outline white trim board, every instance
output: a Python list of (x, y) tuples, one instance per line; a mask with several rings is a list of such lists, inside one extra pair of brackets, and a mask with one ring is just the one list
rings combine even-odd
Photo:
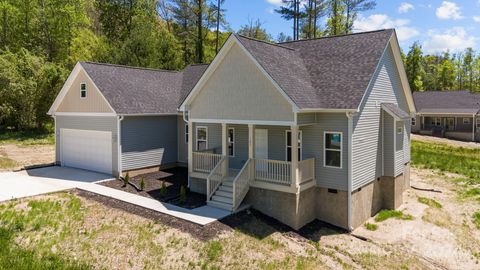
[(202, 123), (223, 124), (221, 123), (230, 124), (242, 124), (249, 125), (247, 124), (259, 125), (263, 125), (282, 126), (289, 126), (294, 125), (296, 124), (292, 121), (293, 122), (287, 121), (279, 121), (257, 120), (244, 120), (222, 119), (206, 119), (193, 118), (189, 119), (193, 122), (200, 123)]

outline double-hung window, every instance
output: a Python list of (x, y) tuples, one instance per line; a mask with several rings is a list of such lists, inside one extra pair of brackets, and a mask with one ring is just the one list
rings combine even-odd
[(441, 126), (442, 124), (441, 118), (435, 118), (435, 126)]
[(480, 129), (480, 118), (477, 118), (476, 121), (476, 128), (479, 129)]
[(86, 83), (81, 83), (80, 86), (80, 97), (82, 98), (86, 98), (87, 96), (87, 90)]
[[(291, 142), (292, 142), (291, 138), (292, 134), (290, 130), (287, 130), (286, 133), (286, 160), (291, 162), (292, 146)], [(298, 161), (300, 161), (302, 156), (302, 131), (299, 131), (298, 134), (298, 141), (297, 139), (298, 147)]]
[(416, 126), (416, 118), (414, 117), (412, 118), (411, 119), (411, 124), (412, 126)]
[(470, 118), (463, 118), (463, 124), (470, 124)]
[(342, 168), (342, 132), (324, 132), (324, 167)]
[(235, 129), (233, 128), (228, 128), (228, 153), (230, 157), (234, 157), (235, 155)]
[(208, 131), (207, 127), (203, 127), (199, 126), (196, 129), (196, 147), (197, 151), (203, 151), (208, 149)]
[(188, 144), (189, 140), (188, 141), (189, 135), (189, 125), (187, 124), (185, 124), (185, 144)]

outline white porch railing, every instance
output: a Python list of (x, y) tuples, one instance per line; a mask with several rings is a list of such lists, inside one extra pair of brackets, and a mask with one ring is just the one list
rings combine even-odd
[(298, 166), (298, 183), (301, 184), (315, 179), (315, 158), (311, 158), (309, 159), (299, 161)]
[(193, 171), (196, 172), (209, 173), (213, 170), (220, 160), (221, 160), (222, 156), (221, 154), (217, 154), (206, 152), (193, 152)]
[(255, 159), (255, 180), (259, 180), (276, 184), (287, 185), (291, 185), (291, 162), (285, 161), (273, 160), (259, 159)]
[(240, 205), (247, 193), (249, 189), (250, 182), (252, 178), (253, 174), (253, 166), (254, 164), (252, 159), (249, 159), (245, 164), (234, 180), (233, 183), (233, 205), (232, 210), (235, 211)]
[(227, 163), (227, 157), (223, 156), (207, 177), (207, 201), (209, 201), (217, 189), (227, 176), (227, 167), (226, 169)]

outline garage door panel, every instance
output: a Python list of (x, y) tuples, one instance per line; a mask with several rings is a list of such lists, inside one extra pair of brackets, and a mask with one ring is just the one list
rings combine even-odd
[(61, 141), (62, 165), (65, 166), (80, 168), (95, 171), (107, 173), (112, 173), (112, 137), (111, 132), (94, 131), (71, 129), (61, 129)]

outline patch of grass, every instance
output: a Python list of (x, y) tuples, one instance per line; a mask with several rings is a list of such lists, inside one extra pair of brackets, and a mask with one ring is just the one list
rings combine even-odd
[(54, 134), (53, 130), (46, 129), (48, 130), (32, 130), (22, 131), (4, 130), (0, 130), (0, 145), (5, 144), (12, 144), (24, 146), (35, 145), (53, 145), (55, 141)]
[(475, 212), (472, 216), (473, 222), (478, 229), (480, 229), (480, 212)]
[(425, 204), (431, 207), (438, 208), (438, 209), (442, 208), (442, 205), (438, 202), (436, 200), (424, 197), (418, 197), (418, 202)]
[(378, 225), (376, 224), (369, 223), (365, 223), (364, 226), (367, 230), (374, 231), (376, 231), (378, 229)]
[(411, 153), (412, 164), (418, 167), (430, 169), (439, 170), (443, 172), (447, 172), (459, 174), (466, 176), (471, 184), (480, 184), (480, 149), (474, 149), (461, 147), (457, 147), (445, 144), (439, 143), (423, 142), (412, 140)]
[(377, 222), (381, 222), (386, 220), (390, 218), (394, 218), (404, 220), (412, 220), (413, 218), (412, 216), (408, 214), (404, 214), (402, 211), (392, 210), (383, 210), (379, 212), (375, 218), (376, 223)]
[(18, 164), (16, 161), (7, 157), (0, 157), (0, 169), (10, 169), (14, 168), (19, 165)]
[(210, 261), (214, 261), (219, 259), (222, 254), (222, 249), (223, 251), (222, 244), (218, 241), (211, 241), (206, 247), (206, 253), (207, 257)]

